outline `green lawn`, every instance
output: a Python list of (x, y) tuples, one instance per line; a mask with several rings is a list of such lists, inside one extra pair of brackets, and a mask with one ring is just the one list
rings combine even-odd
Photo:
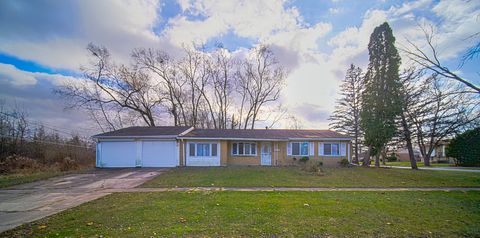
[(21, 174), (23, 173), (17, 174), (0, 175), (0, 188), (7, 187), (19, 184), (37, 181), (60, 175), (65, 174), (65, 172), (53, 171), (44, 171), (42, 172), (37, 172), (29, 173)]
[(153, 193), (117, 193), (9, 231), (0, 235), (6, 237), (163, 237), (193, 236), (198, 237), (246, 236), (251, 237), (289, 237), (293, 236), (308, 237), (326, 236), (333, 237), (357, 237), (374, 236), (389, 237), (471, 237), (480, 236), (480, 192), (442, 192), (437, 192), (258, 192), (175, 192)]
[(176, 168), (162, 174), (152, 180), (146, 182), (142, 187), (194, 187), (201, 186), (210, 187), (214, 186), (231, 187), (308, 187), (480, 187), (480, 173), (475, 173), (448, 171), (404, 170), (406, 169), (366, 168), (325, 168), (323, 177), (313, 173), (305, 172), (296, 167), (225, 167), (193, 168)]

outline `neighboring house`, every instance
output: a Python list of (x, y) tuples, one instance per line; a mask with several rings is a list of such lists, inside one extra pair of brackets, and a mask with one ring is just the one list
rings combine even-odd
[[(409, 154), (408, 149), (404, 148), (400, 148), (402, 149), (397, 149), (395, 152), (396, 158), (397, 156), (398, 161), (410, 161), (410, 158)], [(414, 149), (414, 157), (418, 163), (419, 162), (420, 162), (422, 158), (420, 151), (418, 149)]]
[(432, 161), (438, 162), (439, 161), (448, 161), (453, 162), (453, 158), (450, 158), (446, 156), (446, 148), (448, 145), (450, 141), (451, 140), (443, 140), (441, 141), (440, 141), (438, 146), (436, 146), (432, 152)]
[(97, 167), (164, 167), (187, 166), (213, 166), (246, 165), (282, 166), (295, 164), (303, 157), (308, 157), (312, 160), (321, 161), (327, 166), (336, 166), (340, 160), (345, 159), (351, 160), (351, 138), (336, 132), (328, 130), (298, 130), (264, 129), (243, 130), (235, 129), (196, 129), (189, 127), (130, 127), (93, 136), (97, 141)]

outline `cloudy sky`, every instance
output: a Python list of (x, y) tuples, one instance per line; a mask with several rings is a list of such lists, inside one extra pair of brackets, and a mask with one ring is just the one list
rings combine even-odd
[(65, 104), (51, 93), (53, 88), (65, 81), (81, 77), (80, 66), (88, 63), (86, 47), (89, 42), (106, 46), (117, 61), (128, 63), (131, 50), (137, 47), (154, 47), (176, 54), (180, 45), (195, 43), (213, 47), (217, 43), (221, 43), (232, 52), (241, 52), (260, 43), (271, 45), (278, 59), (290, 72), (281, 99), (291, 112), (299, 118), (305, 128), (326, 128), (328, 124), (327, 118), (333, 109), (339, 85), (349, 64), (353, 62), (364, 69), (368, 62), (367, 46), (370, 34), (377, 25), (388, 21), (392, 27), (399, 47), (407, 38), (422, 45), (422, 36), (417, 25), (430, 23), (435, 25), (438, 38), (435, 43), (438, 47), (442, 61), (461, 75), (478, 84), (478, 58), (459, 68), (459, 59), (475, 42), (468, 37), (480, 30), (480, 0), (465, 1), (457, 0), (434, 1), (430, 0), (406, 1), (371, 0), (358, 1), (336, 0), (266, 0), (262, 1), (166, 0), (125, 1), (119, 0), (64, 0), (52, 1), (2, 0), (0, 4), (0, 98), (11, 104), (15, 102), (28, 110), (33, 122), (41, 122), (59, 129), (87, 134), (95, 132), (84, 113), (77, 110), (64, 110)]

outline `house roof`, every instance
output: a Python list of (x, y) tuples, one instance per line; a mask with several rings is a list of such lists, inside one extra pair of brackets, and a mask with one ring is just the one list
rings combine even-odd
[(167, 126), (145, 127), (130, 127), (104, 133), (93, 136), (93, 138), (173, 138), (196, 139), (230, 139), (253, 140), (290, 140), (301, 139), (305, 140), (310, 139), (331, 139), (350, 140), (350, 137), (331, 130), (304, 130), (282, 129), (208, 129), (193, 129), (192, 127), (184, 126)]
[(136, 126), (124, 128), (117, 130), (95, 135), (92, 137), (97, 138), (120, 138), (141, 137), (172, 137), (174, 138), (180, 135), (190, 129), (192, 127), (184, 126), (163, 126), (147, 127)]
[(208, 139), (212, 138), (219, 139), (261, 139), (278, 140), (301, 139), (308, 139), (327, 138), (336, 139), (350, 139), (350, 137), (331, 130), (304, 130), (282, 129), (249, 129), (245, 130), (241, 129), (195, 129), (181, 136), (180, 138), (204, 138)]

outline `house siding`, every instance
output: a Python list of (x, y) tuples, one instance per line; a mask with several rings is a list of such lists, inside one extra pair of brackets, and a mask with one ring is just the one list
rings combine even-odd
[[(237, 165), (242, 166), (256, 166), (261, 165), (261, 143), (271, 143), (272, 151), (272, 166), (290, 166), (299, 165), (298, 160), (303, 156), (295, 156), (287, 155), (287, 141), (247, 141), (256, 143), (257, 147), (256, 148), (257, 155), (253, 156), (246, 156), (232, 155), (231, 151), (233, 142), (244, 142), (246, 141), (224, 140), (220, 140), (220, 166), (233, 166)], [(348, 155), (352, 156), (352, 147), (350, 142), (342, 141), (325, 141), (317, 140), (308, 142), (313, 142), (314, 148), (314, 156), (308, 156), (311, 161), (322, 161), (323, 165), (327, 167), (333, 167), (338, 166), (340, 161), (343, 159), (348, 159)], [(319, 156), (319, 142), (344, 143), (348, 144), (346, 156)], [(184, 167), (185, 157), (185, 144), (192, 140), (186, 140), (182, 143), (180, 143), (180, 165)]]
[(245, 141), (237, 141), (231, 140), (233, 141), (227, 141), (228, 146), (227, 155), (227, 165), (260, 165), (261, 163), (260, 158), (261, 160), (259, 148), (260, 150), (260, 142), (258, 141), (247, 141), (251, 143), (256, 143), (256, 149), (257, 155), (255, 156), (250, 156), (232, 155), (231, 150), (232, 152), (232, 144), (236, 142), (247, 142)]
[[(314, 155), (308, 155), (310, 161), (321, 161), (323, 164), (323, 166), (330, 167), (334, 167), (339, 166), (339, 162), (343, 159), (348, 159), (348, 150), (345, 156), (320, 156), (318, 150), (319, 152), (319, 143), (323, 142), (334, 143), (345, 143), (345, 141), (325, 141), (318, 140), (314, 141), (308, 141), (313, 142), (314, 146)], [(279, 145), (279, 155), (277, 165), (280, 166), (290, 166), (299, 164), (298, 160), (304, 156), (297, 156), (287, 155), (287, 142), (276, 142), (280, 144)], [(352, 153), (352, 147), (350, 142), (347, 142), (350, 152), (350, 156)], [(296, 158), (296, 160), (293, 159)]]

